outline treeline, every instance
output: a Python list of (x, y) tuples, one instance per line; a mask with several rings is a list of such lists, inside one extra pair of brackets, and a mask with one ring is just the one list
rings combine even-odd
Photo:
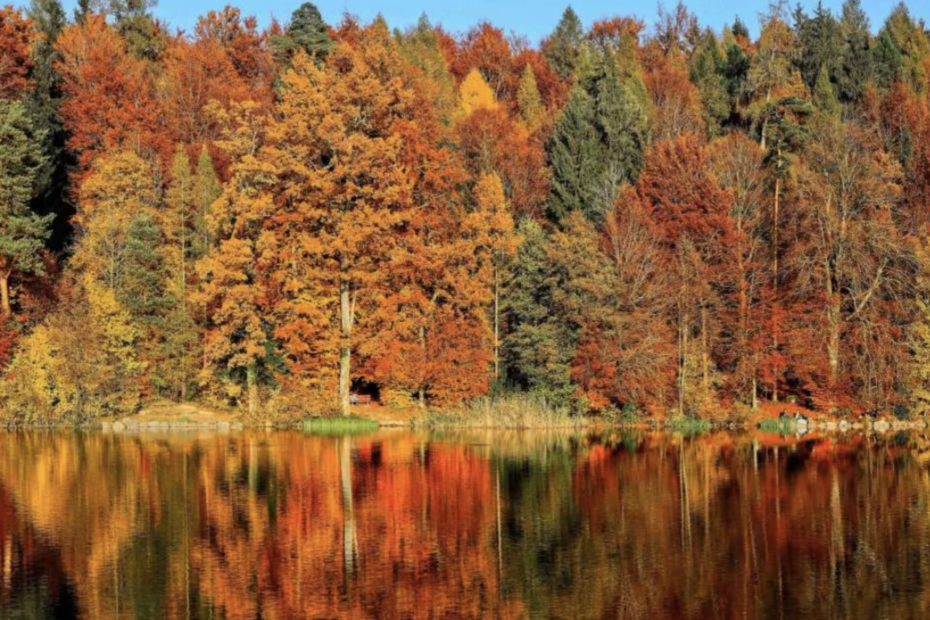
[(150, 0), (83, 1), (70, 20), (58, 0), (33, 0), (28, 10), (0, 9), (0, 355), (2, 416), (14, 419), (73, 419), (132, 411), (151, 398), (199, 399), (266, 417), (293, 417), (322, 410), (349, 412), (351, 392), (370, 393), (389, 406), (449, 406), (487, 393), (527, 392), (578, 412), (714, 417), (755, 408), (762, 400), (799, 402), (826, 412), (878, 407), (905, 415), (930, 410), (930, 255), (930, 33), (900, 4), (874, 34), (858, 0), (847, 0), (838, 16), (820, 6), (811, 14), (777, 2), (761, 20), (757, 41), (739, 20), (718, 33), (702, 26), (681, 3), (651, 26), (625, 16), (602, 20), (585, 30), (571, 8), (539, 47), (484, 22), (457, 38), (423, 18), (415, 27), (392, 31), (381, 18), (366, 26), (349, 16), (329, 26), (311, 3), (264, 30), (231, 6), (200, 18), (193, 33), (175, 32), (152, 16)]

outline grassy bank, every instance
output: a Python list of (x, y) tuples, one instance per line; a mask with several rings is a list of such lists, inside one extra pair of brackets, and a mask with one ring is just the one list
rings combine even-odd
[(353, 416), (351, 417), (315, 418), (308, 419), (303, 421), (301, 427), (305, 433), (317, 435), (342, 435), (370, 433), (379, 430), (379, 424), (372, 420)]
[(481, 398), (464, 405), (460, 408), (447, 411), (433, 411), (413, 419), (414, 427), (441, 428), (506, 429), (514, 430), (527, 429), (579, 428), (588, 426), (588, 420), (580, 416), (574, 416), (566, 409), (551, 406), (543, 399), (525, 395), (510, 395), (494, 398)]

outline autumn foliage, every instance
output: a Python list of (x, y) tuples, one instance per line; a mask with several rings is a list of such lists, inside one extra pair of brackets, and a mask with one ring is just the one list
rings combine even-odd
[[(290, 21), (266, 28), (231, 6), (205, 14), (190, 33), (173, 32), (144, 7), (108, 16), (84, 9), (69, 23), (53, 0), (24, 11), (0, 8), (0, 93), (7, 138), (1, 149), (0, 186), (11, 198), (0, 207), (0, 257), (5, 320), (0, 357), (8, 367), (0, 392), (21, 419), (91, 417), (158, 398), (203, 400), (263, 419), (290, 419), (315, 411), (350, 412), (353, 392), (395, 408), (453, 406), (488, 393), (527, 392), (572, 412), (717, 418), (789, 399), (827, 413), (878, 407), (905, 415), (925, 392), (927, 251), (930, 217), (930, 39), (903, 5), (874, 33), (854, 0), (838, 16), (825, 9), (788, 15), (778, 3), (762, 17), (756, 40), (739, 20), (719, 34), (703, 28), (683, 4), (650, 26), (632, 17), (612, 16), (585, 28), (571, 9), (539, 47), (484, 21), (457, 38), (423, 18), (408, 29), (393, 30), (381, 19), (328, 25), (311, 3), (298, 7)], [(83, 315), (92, 323), (79, 335), (62, 334)], [(91, 378), (90, 361), (107, 371)]]

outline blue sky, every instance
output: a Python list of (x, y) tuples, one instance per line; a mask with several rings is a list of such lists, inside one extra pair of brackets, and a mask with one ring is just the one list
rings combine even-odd
[[(404, 27), (415, 23), (418, 17), (425, 12), (433, 23), (442, 23), (451, 33), (460, 33), (481, 20), (488, 20), (507, 31), (525, 35), (535, 44), (553, 29), (568, 2), (564, 0), (320, 0), (316, 3), (328, 23), (337, 23), (345, 11), (359, 16), (365, 23), (381, 12), (392, 27)], [(246, 14), (255, 14), (264, 26), (273, 16), (284, 22), (303, 0), (161, 0), (153, 12), (173, 26), (190, 31), (198, 16), (228, 3), (239, 7)], [(768, 7), (769, 0), (692, 0), (687, 7), (699, 17), (702, 24), (718, 30), (738, 14), (753, 32), (757, 31), (758, 15)], [(635, 14), (651, 25), (657, 13), (658, 2), (621, 0), (576, 0), (570, 3), (587, 26), (597, 19), (618, 14), (622, 15)], [(900, 0), (861, 0), (875, 30)], [(930, 0), (911, 0), (908, 5), (913, 16), (930, 21)], [(843, 0), (822, 0), (825, 6), (838, 13)], [(816, 6), (816, 0), (804, 0), (800, 3), (809, 9)], [(76, 0), (63, 0), (70, 14)], [(671, 9), (678, 0), (665, 0), (665, 6)]]

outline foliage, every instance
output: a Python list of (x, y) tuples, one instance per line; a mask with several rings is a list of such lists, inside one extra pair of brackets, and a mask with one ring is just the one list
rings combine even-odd
[(847, 0), (838, 14), (819, 6), (808, 11), (775, 1), (762, 16), (757, 37), (739, 19), (719, 32), (703, 26), (684, 4), (660, 12), (653, 30), (635, 17), (607, 16), (586, 28), (571, 8), (539, 47), (484, 21), (455, 37), (423, 17), (413, 27), (392, 32), (382, 17), (366, 25), (351, 17), (330, 28), (312, 3), (299, 5), (288, 22), (267, 27), (231, 6), (202, 15), (190, 33), (172, 33), (147, 0), (80, 1), (71, 24), (58, 0), (32, 0), (28, 13), (0, 8), (0, 363), (7, 366), (1, 390), (21, 419), (81, 419), (133, 410), (148, 398), (197, 399), (236, 409), (250, 420), (294, 421), (312, 410), (350, 414), (350, 392), (370, 393), (389, 406), (446, 407), (485, 419), (467, 403), (490, 394), (544, 401), (560, 411), (713, 421), (787, 398), (821, 412), (866, 408), (909, 411), (924, 398), (925, 249), (930, 241), (930, 36), (903, 4), (893, 10), (874, 36), (859, 0)]

